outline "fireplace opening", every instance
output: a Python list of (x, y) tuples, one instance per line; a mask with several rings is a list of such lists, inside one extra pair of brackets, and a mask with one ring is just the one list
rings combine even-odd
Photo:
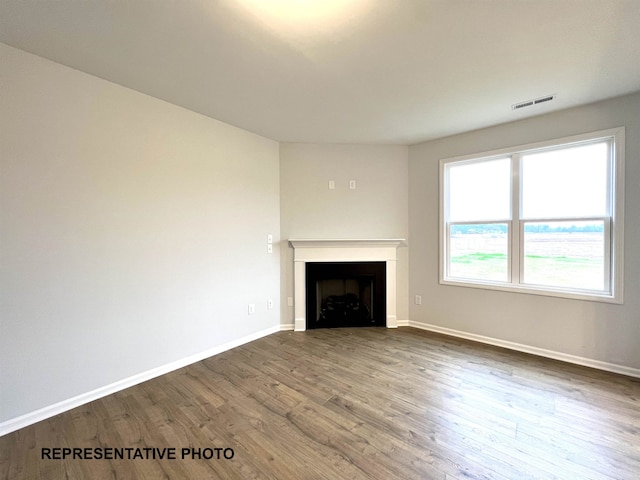
[(306, 262), (306, 329), (370, 326), (386, 326), (386, 262)]

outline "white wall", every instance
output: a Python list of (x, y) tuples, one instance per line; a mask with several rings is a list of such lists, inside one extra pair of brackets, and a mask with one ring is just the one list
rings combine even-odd
[[(394, 146), (318, 144), (282, 144), (280, 148), (281, 177), (282, 301), (283, 306), (282, 325), (293, 325), (293, 307), (286, 308), (286, 299), (293, 296), (293, 249), (286, 244), (288, 238), (404, 238), (408, 239), (408, 146)], [(400, 247), (398, 251), (398, 293), (397, 316), (399, 321), (408, 320), (408, 247)], [(328, 190), (328, 180), (335, 180), (335, 190)], [(357, 181), (355, 190), (349, 190), (349, 183), (352, 179)]]
[[(640, 94), (628, 96), (425, 143), (411, 147), (409, 167), (410, 190), (409, 211), (411, 246), (410, 282), (412, 295), (423, 295), (422, 306), (411, 305), (410, 316), (412, 321), (504, 341), (636, 369), (640, 366), (640, 208)], [(625, 304), (620, 305), (439, 285), (438, 280), (438, 165), (439, 159), (579, 134), (619, 126), (626, 126)]]
[[(279, 244), (279, 143), (0, 44), (0, 146), (0, 214), (2, 243), (0, 253), (0, 423), (140, 373), (279, 326), (279, 253), (266, 254), (266, 235), (271, 232)], [(256, 303), (256, 315), (247, 316), (247, 303)], [(268, 297), (276, 300), (272, 311), (265, 308)]]

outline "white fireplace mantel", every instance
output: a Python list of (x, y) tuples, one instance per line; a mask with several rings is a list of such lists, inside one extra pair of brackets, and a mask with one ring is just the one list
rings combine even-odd
[(370, 261), (386, 261), (386, 327), (391, 328), (397, 328), (397, 315), (396, 311), (397, 297), (396, 272), (397, 247), (405, 244), (405, 239), (288, 239), (294, 251), (294, 331), (306, 331), (306, 262), (347, 262)]

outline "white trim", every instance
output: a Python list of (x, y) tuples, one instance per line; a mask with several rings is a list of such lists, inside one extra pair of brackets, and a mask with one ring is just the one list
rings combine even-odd
[[(293, 329), (293, 324), (282, 324), (255, 333), (213, 348), (127, 378), (57, 403), (0, 423), (0, 437), (111, 394), (115, 393), (165, 374), (274, 333)], [(640, 378), (640, 369), (596, 360), (512, 342), (419, 322), (408, 320), (397, 320), (397, 327), (403, 327), (408, 326), (434, 332), (527, 353), (633, 377)]]
[(547, 286), (521, 285), (502, 283), (494, 282), (496, 283), (476, 281), (472, 282), (467, 279), (454, 280), (441, 280), (440, 285), (456, 286), (501, 291), (513, 293), (519, 293), (578, 300), (591, 301), (616, 304), (620, 304), (623, 302), (608, 294), (604, 294), (597, 291), (583, 291), (589, 293), (580, 293), (581, 291), (576, 289), (572, 291)]
[(446, 163), (464, 161), (477, 161), (501, 158), (516, 153), (532, 153), (533, 151), (544, 150), (551, 147), (566, 146), (576, 143), (582, 143), (588, 141), (596, 141), (618, 136), (623, 134), (622, 143), (624, 143), (624, 135), (625, 127), (614, 127), (614, 128), (582, 134), (526, 144), (522, 145), (516, 145), (509, 147), (495, 150), (476, 153), (447, 158), (440, 160), (441, 163)]
[(512, 157), (512, 162), (511, 166), (512, 172), (512, 178), (510, 191), (511, 213), (511, 218), (508, 227), (508, 256), (511, 260), (510, 270), (508, 276), (510, 284), (522, 284), (522, 273), (524, 270), (524, 255), (514, 255), (515, 252), (524, 252), (524, 247), (523, 243), (524, 239), (521, 220), (522, 192), (520, 186), (520, 179), (522, 175), (521, 153), (515, 153)]
[(223, 344), (201, 352), (126, 378), (113, 383), (42, 408), (0, 423), (0, 436), (2, 436), (93, 401), (181, 368), (250, 342), (277, 332), (281, 330), (281, 326), (277, 325), (269, 328)]
[(292, 322), (291, 324), (281, 324), (280, 327), (280, 331), (293, 331), (295, 326)]
[(397, 324), (396, 312), (397, 308), (397, 248), (402, 245), (406, 245), (406, 239), (288, 239), (294, 251), (294, 331), (306, 331), (306, 262), (355, 262), (382, 261), (386, 262), (386, 328), (395, 328)]
[(396, 248), (401, 245), (405, 245), (405, 239), (401, 239), (396, 239), (289, 239), (289, 243), (295, 248), (348, 248), (352, 247), (356, 248), (367, 247), (392, 247)]
[(612, 131), (615, 136), (615, 143), (614, 160), (612, 163), (612, 174), (614, 178), (613, 191), (615, 206), (612, 211), (614, 239), (611, 252), (611, 265), (612, 269), (610, 277), (611, 285), (610, 284), (611, 291), (615, 293), (619, 300), (619, 304), (623, 304), (624, 294), (624, 219), (625, 206), (624, 202), (625, 196), (625, 128), (621, 127)]
[[(605, 130), (474, 154), (441, 159), (439, 163), (440, 206), (439, 211), (439, 284), (443, 285), (460, 286), (591, 301), (619, 304), (624, 304), (624, 177), (625, 126)], [(607, 219), (611, 220), (611, 228), (605, 233), (606, 239), (613, 237), (613, 241), (605, 253), (605, 278), (606, 289), (595, 291), (583, 289), (524, 284), (522, 277), (524, 257), (523, 232), (525, 222), (543, 221), (542, 219), (522, 218), (520, 183), (522, 175), (520, 155), (599, 142), (604, 141), (613, 146), (610, 150), (610, 160), (608, 170), (608, 185), (609, 191)], [(449, 186), (449, 176), (447, 167), (453, 164), (470, 164), (501, 159), (508, 155), (512, 159), (511, 208), (512, 221), (508, 222), (510, 270), (508, 282), (450, 277), (448, 258), (450, 254), (450, 225), (473, 223), (503, 223), (493, 220), (479, 220), (471, 222), (448, 222)], [(581, 221), (582, 217), (577, 218), (557, 218), (552, 221)]]
[(430, 331), (456, 337), (505, 348), (565, 362), (638, 378), (640, 378), (640, 369), (569, 354), (499, 339), (466, 332), (430, 324), (413, 321), (409, 321), (408, 326), (423, 330)]

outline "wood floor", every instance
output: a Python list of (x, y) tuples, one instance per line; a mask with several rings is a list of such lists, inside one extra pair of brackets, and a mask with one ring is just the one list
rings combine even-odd
[[(222, 479), (597, 479), (640, 479), (640, 380), (407, 328), (394, 329), (372, 328), (318, 330), (278, 333), (91, 403), (0, 438), (0, 479), (155, 479), (159, 478)], [(40, 458), (48, 447), (48, 455), (63, 455), (63, 448), (82, 448), (82, 456), (108, 455), (109, 448), (141, 452), (146, 448), (169, 454), (173, 448), (176, 459), (57, 459)]]

